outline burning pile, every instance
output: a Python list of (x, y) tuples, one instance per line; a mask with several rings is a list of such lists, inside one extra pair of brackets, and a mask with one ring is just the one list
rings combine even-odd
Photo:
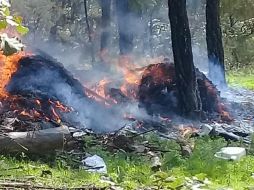
[[(36, 94), (36, 91), (24, 92), (28, 89), (20, 90), (14, 92), (15, 86), (19, 88), (21, 84), (26, 85), (24, 84), (30, 83), (26, 80), (16, 81), (15, 77), (22, 69), (22, 60), (28, 59), (26, 58), (33, 55), (21, 52), (7, 57), (1, 54), (0, 56), (1, 64), (0, 71), (1, 75), (0, 92), (1, 103), (0, 116), (0, 122), (6, 126), (9, 126), (8, 130), (12, 131), (20, 131), (37, 128), (48, 128), (61, 123), (61, 113), (67, 113), (73, 111), (72, 109), (64, 105), (58, 100), (51, 97), (43, 97), (43, 93)], [(14, 127), (10, 127), (12, 123)], [(39, 125), (39, 123), (43, 124), (45, 125)]]
[[(177, 93), (175, 79), (174, 65), (165, 61), (158, 64), (154, 64), (138, 69), (130, 69), (130, 67), (118, 67), (122, 74), (121, 80), (107, 79), (101, 80), (98, 85), (90, 86), (89, 88), (85, 87), (77, 80), (59, 63), (47, 55), (39, 55), (27, 54), (23, 52), (10, 56), (0, 55), (1, 64), (0, 69), (1, 76), (0, 91), (1, 106), (0, 115), (0, 122), (8, 127), (8, 122), (15, 122), (9, 130), (19, 131), (37, 128), (41, 129), (59, 126), (60, 123), (66, 123), (70, 126), (91, 128), (97, 131), (107, 131), (116, 130), (124, 125), (124, 118), (128, 110), (119, 109), (119, 105), (136, 102), (147, 111), (151, 115), (155, 114), (167, 119), (170, 114), (180, 114), (177, 102)], [(218, 113), (222, 119), (229, 121), (231, 120), (219, 97), (219, 93), (213, 84), (202, 73), (197, 70), (198, 85), (201, 96), (204, 111), (208, 113)]]
[[(134, 69), (133, 65), (129, 66), (131, 64), (124, 59), (118, 67), (122, 74), (120, 81), (112, 78), (105, 78), (96, 85), (89, 87), (100, 97), (98, 101), (104, 102), (107, 106), (111, 106), (135, 102), (139, 103), (139, 107), (145, 108), (148, 114), (153, 115), (158, 115), (167, 118), (173, 115), (182, 115), (178, 103), (178, 92), (176, 86), (176, 80), (174, 64), (170, 63), (168, 59), (165, 59), (159, 63), (151, 64), (145, 67)], [(202, 117), (203, 118), (217, 119), (222, 121), (231, 122), (232, 120), (224, 104), (220, 97), (220, 93), (215, 86), (203, 73), (196, 69), (197, 81), (203, 110)], [(88, 93), (88, 96), (97, 100), (97, 97)]]
[[(121, 124), (120, 117), (115, 116), (114, 110), (106, 108), (87, 96), (85, 90), (92, 91), (84, 88), (78, 80), (74, 79), (72, 75), (59, 63), (52, 58), (45, 54), (41, 53), (41, 55), (26, 55), (22, 53), (5, 58), (3, 62), (2, 72), (7, 73), (3, 76), (5, 77), (4, 84), (2, 84), (2, 94), (1, 98), (2, 106), (1, 113), (2, 123), (4, 123), (6, 118), (14, 118), (23, 124), (14, 126), (20, 126), (18, 130), (39, 128), (40, 129), (56, 127), (64, 123), (70, 126), (74, 126), (77, 128), (91, 128), (97, 131), (105, 131), (117, 129)], [(104, 119), (109, 121), (105, 124)]]

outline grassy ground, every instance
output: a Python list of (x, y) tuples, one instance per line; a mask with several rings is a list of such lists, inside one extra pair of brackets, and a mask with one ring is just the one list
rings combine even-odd
[[(120, 152), (113, 154), (104, 150), (100, 147), (92, 146), (89, 151), (97, 154), (105, 160), (108, 168), (108, 175), (114, 183), (125, 189), (135, 189), (145, 187), (151, 187), (167, 189), (176, 189), (184, 184), (186, 177), (191, 177), (195, 176), (201, 180), (208, 178), (212, 183), (208, 185), (208, 189), (216, 189), (219, 187), (231, 187), (238, 190), (245, 189), (249, 187), (254, 187), (254, 178), (251, 177), (254, 170), (254, 156), (248, 156), (237, 162), (233, 162), (221, 160), (214, 157), (214, 153), (227, 144), (223, 139), (213, 139), (208, 138), (196, 139), (196, 147), (191, 158), (186, 158), (182, 157), (177, 149), (179, 148), (177, 144), (171, 141), (160, 140), (154, 136), (150, 136), (145, 139), (155, 143), (165, 150), (172, 150), (172, 151), (161, 155), (162, 166), (161, 171), (155, 172), (151, 170), (151, 160), (146, 156)], [(26, 158), (14, 158), (0, 157), (0, 179), (19, 179), (34, 178), (34, 183), (54, 187), (80, 187), (91, 184), (94, 184), (98, 187), (108, 186), (108, 184), (100, 180), (101, 176), (97, 174), (92, 174), (80, 169), (71, 168), (66, 161), (60, 160), (54, 160), (45, 164), (39, 161), (33, 162)], [(44, 176), (43, 173), (49, 173)], [(175, 180), (168, 180), (173, 178)]]
[(236, 71), (229, 71), (227, 74), (227, 80), (230, 86), (236, 86), (246, 88), (252, 90), (254, 90), (254, 68), (250, 67)]

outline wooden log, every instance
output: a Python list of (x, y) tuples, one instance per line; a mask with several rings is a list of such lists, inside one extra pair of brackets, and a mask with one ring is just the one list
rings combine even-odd
[(67, 141), (70, 139), (70, 134), (69, 130), (67, 126), (60, 126), (62, 127), (53, 128), (42, 130), (23, 132), (13, 132), (2, 134), (0, 134), (0, 154), (17, 153), (22, 153), (22, 152), (30, 154), (40, 154), (51, 153), (58, 149), (64, 149)]

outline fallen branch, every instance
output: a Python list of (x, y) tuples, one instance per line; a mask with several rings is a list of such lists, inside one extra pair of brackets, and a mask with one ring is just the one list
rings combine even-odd
[(0, 182), (0, 189), (12, 188), (19, 189), (42, 189), (46, 190), (53, 189), (55, 190), (57, 188), (48, 187), (33, 185), (29, 183), (25, 182), (24, 183), (20, 182)]
[(148, 133), (156, 131), (156, 129), (150, 129), (152, 130), (148, 130), (141, 133), (136, 134), (130, 137), (131, 138), (133, 138), (141, 136)]
[(0, 137), (0, 152), (1, 154), (12, 153), (19, 153), (23, 152), (26, 153), (39, 154), (43, 154), (53, 152), (58, 149), (64, 149), (66, 142), (70, 137), (70, 133), (68, 127), (66, 126), (60, 126), (62, 127), (53, 128), (42, 130), (35, 131), (21, 132), (13, 132), (2, 134)]
[[(3, 190), (10, 189), (35, 189), (52, 190), (64, 190), (67, 188), (57, 188), (44, 186), (38, 185), (34, 185), (28, 182), (2, 182), (1, 180), (0, 185), (0, 189), (5, 189)], [(87, 185), (89, 186), (79, 187), (69, 188), (67, 189), (74, 190), (78, 189), (81, 190), (102, 190), (106, 189), (106, 187), (98, 188), (94, 186), (91, 186)]]

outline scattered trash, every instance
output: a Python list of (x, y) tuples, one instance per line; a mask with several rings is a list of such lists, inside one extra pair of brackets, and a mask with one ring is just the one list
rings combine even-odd
[(80, 132), (74, 132), (73, 135), (74, 138), (80, 138), (86, 135), (87, 133), (82, 131)]
[(107, 168), (105, 163), (103, 159), (97, 155), (93, 155), (93, 156), (87, 158), (81, 161), (83, 163), (84, 169), (85, 169), (90, 172), (95, 172), (100, 173), (107, 174)]
[(222, 159), (229, 160), (240, 160), (240, 158), (241, 158), (245, 156), (246, 156), (246, 152), (245, 148), (239, 147), (225, 147), (220, 150), (220, 151), (215, 154), (215, 157)]
[(201, 136), (206, 136), (210, 134), (210, 133), (213, 129), (213, 127), (207, 124), (205, 124), (201, 126), (199, 134)]

